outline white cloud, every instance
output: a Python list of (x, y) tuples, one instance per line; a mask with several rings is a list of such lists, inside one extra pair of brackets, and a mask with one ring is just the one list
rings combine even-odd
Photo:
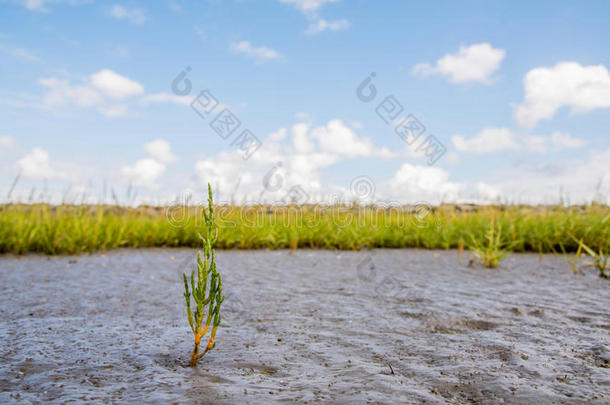
[(505, 56), (506, 52), (502, 49), (493, 48), (489, 43), (481, 43), (468, 46), (461, 46), (457, 54), (446, 54), (436, 62), (435, 66), (425, 63), (416, 65), (413, 69), (413, 74), (425, 76), (436, 74), (448, 77), (449, 80), (454, 83), (476, 82), (487, 83), (491, 83), (491, 76), (499, 67)]
[(49, 91), (43, 96), (43, 103), (48, 106), (56, 106), (64, 104), (74, 104), (79, 106), (88, 107), (97, 105), (102, 103), (103, 99), (101, 95), (98, 92), (87, 85), (71, 85), (65, 80), (54, 78), (42, 78), (38, 80), (39, 84), (49, 89)]
[(3, 149), (7, 149), (12, 148), (16, 144), (13, 138), (7, 136), (3, 136), (1, 137), (0, 138), (0, 150)]
[(522, 142), (522, 146), (526, 151), (541, 154), (546, 154), (548, 150), (548, 146), (549, 138), (547, 137), (532, 135), (524, 135), (521, 140)]
[(292, 139), (294, 150), (298, 153), (309, 153), (314, 151), (315, 145), (309, 134), (310, 125), (303, 123), (300, 123), (293, 125), (292, 130), (293, 135)]
[(121, 173), (123, 181), (135, 187), (141, 187), (153, 190), (158, 190), (162, 186), (156, 182), (166, 170), (166, 165), (170, 163), (174, 162), (178, 159), (171, 151), (171, 146), (168, 141), (161, 139), (156, 139), (143, 145), (144, 152), (151, 157), (137, 160), (133, 165), (124, 165), (121, 169)]
[(552, 118), (558, 109), (565, 106), (570, 108), (573, 113), (583, 113), (599, 108), (610, 108), (610, 74), (605, 66), (601, 65), (583, 66), (575, 62), (561, 62), (550, 68), (540, 67), (530, 70), (526, 75), (524, 80), (525, 100), (514, 108), (514, 119), (521, 125), (527, 127), (534, 127), (540, 120)]
[(341, 0), (278, 0), (282, 3), (292, 4), (303, 13), (314, 13), (318, 11), (324, 4), (329, 3), (335, 3)]
[(517, 142), (517, 135), (508, 129), (506, 128), (495, 128), (485, 128), (472, 138), (468, 139), (461, 135), (454, 135), (451, 139), (454, 146), (458, 151), (467, 152), (478, 154), (518, 149), (519, 145)]
[(116, 104), (114, 100), (123, 99), (143, 93), (143, 87), (138, 83), (108, 69), (104, 69), (93, 74), (81, 84), (70, 84), (67, 80), (55, 78), (42, 78), (38, 80), (39, 84), (48, 89), (43, 98), (43, 105), (47, 107), (54, 107), (74, 105), (81, 107), (88, 107), (95, 108), (99, 113), (108, 117), (115, 117), (123, 115), (128, 111), (127, 106), (123, 104)]
[(286, 128), (281, 128), (276, 131), (268, 135), (267, 140), (270, 142), (276, 143), (281, 141), (285, 139), (287, 134), (287, 132)]
[(496, 201), (502, 197), (502, 193), (500, 188), (481, 181), (479, 181), (476, 185), (477, 200), (482, 201)]
[(168, 93), (155, 93), (142, 97), (141, 102), (144, 104), (150, 104), (168, 103), (172, 103), (184, 105), (190, 105), (193, 100), (193, 96), (181, 96)]
[(402, 202), (410, 202), (425, 201), (429, 203), (438, 203), (444, 201), (452, 201), (458, 198), (459, 193), (463, 189), (464, 185), (449, 180), (450, 174), (445, 170), (437, 167), (414, 165), (405, 162), (389, 181), (384, 182), (380, 188), (380, 192), (386, 198)]
[(562, 148), (568, 149), (575, 148), (580, 148), (585, 146), (589, 143), (586, 140), (578, 138), (573, 138), (569, 133), (554, 132), (551, 136), (551, 141), (553, 145)]
[(24, 157), (18, 160), (17, 164), (22, 174), (25, 178), (44, 178), (53, 172), (50, 165), (50, 158), (48, 152), (41, 148), (36, 148)]
[[(239, 181), (239, 190), (237, 194), (238, 198), (258, 198), (262, 190), (265, 177), (274, 164), (278, 165), (276, 174), (281, 180), (281, 188), (265, 191), (271, 201), (279, 201), (289, 188), (297, 185), (307, 189), (309, 194), (321, 190), (320, 170), (340, 161), (340, 157), (334, 154), (321, 151), (317, 139), (313, 134), (317, 129), (311, 129), (309, 124), (297, 123), (291, 129), (291, 137), (287, 139), (288, 130), (281, 128), (263, 140), (263, 146), (246, 161), (242, 160), (242, 155), (237, 151), (221, 153), (217, 155), (200, 159), (196, 162), (195, 171), (200, 187), (210, 182), (224, 198), (229, 198), (237, 182)], [(272, 178), (272, 183), (277, 183)]]
[(165, 140), (161, 139), (157, 139), (150, 142), (144, 144), (143, 148), (146, 153), (151, 157), (157, 161), (161, 163), (166, 164), (171, 163), (177, 160), (177, 158), (171, 151), (171, 147), (170, 143)]
[(130, 96), (142, 94), (144, 90), (142, 85), (117, 73), (107, 69), (104, 69), (91, 75), (91, 82), (94, 87), (98, 89), (108, 97), (116, 99), (122, 99)]
[(124, 19), (129, 21), (134, 24), (143, 24), (147, 19), (147, 15), (145, 10), (137, 8), (132, 8), (130, 9), (118, 4), (114, 4), (108, 12), (108, 15), (116, 19), (122, 20)]
[(121, 168), (121, 173), (126, 181), (130, 184), (136, 187), (142, 187), (155, 190), (160, 188), (160, 185), (156, 183), (159, 177), (164, 173), (166, 169), (165, 165), (155, 160), (156, 159), (145, 158), (137, 161), (132, 165), (126, 165)]
[(560, 149), (577, 148), (585, 146), (587, 142), (583, 139), (575, 138), (566, 133), (555, 132), (550, 136), (543, 136), (528, 134), (519, 134), (507, 128), (488, 127), (481, 130), (478, 134), (471, 138), (467, 138), (461, 135), (455, 135), (451, 138), (453, 145), (458, 151), (476, 154), (482, 154), (514, 150), (524, 150), (530, 152), (543, 154), (547, 152), (550, 146)]
[(333, 31), (338, 31), (348, 29), (350, 25), (349, 20), (343, 19), (329, 21), (320, 17), (318, 14), (318, 10), (327, 3), (336, 3), (341, 0), (278, 0), (282, 3), (292, 4), (300, 11), (304, 14), (309, 21), (309, 25), (305, 32), (307, 35), (312, 35), (320, 33), (326, 30)]
[(358, 137), (355, 132), (340, 120), (335, 119), (328, 122), (327, 126), (317, 127), (312, 131), (311, 136), (319, 141), (320, 148), (324, 152), (331, 153), (339, 156), (352, 157), (363, 157), (372, 156), (375, 152), (372, 142), (367, 139)]
[(554, 164), (539, 164), (532, 167), (518, 167), (497, 172), (488, 176), (484, 183), (492, 183), (503, 198), (512, 203), (528, 203), (532, 204), (545, 203), (555, 203), (559, 200), (560, 192), (571, 204), (584, 203), (600, 196), (610, 202), (610, 179), (608, 175), (610, 171), (610, 149), (591, 151), (588, 156), (576, 159), (563, 160)]
[(256, 47), (252, 45), (249, 41), (240, 41), (231, 44), (231, 48), (234, 52), (242, 54), (254, 60), (256, 64), (261, 64), (269, 61), (281, 58), (281, 55), (276, 51), (270, 48), (264, 46)]
[(259, 185), (259, 191), (262, 187), (262, 180), (255, 186), (254, 177), (246, 168), (246, 165), (242, 165), (238, 157), (233, 157), (227, 153), (222, 153), (216, 156), (197, 160), (194, 167), (195, 174), (201, 187), (205, 186), (208, 182), (212, 185), (216, 193), (220, 194), (222, 199), (226, 199), (230, 198), (230, 194), (238, 181), (242, 189), (252, 190)]
[(22, 158), (17, 161), (17, 166), (19, 169), (21, 174), (24, 178), (35, 179), (64, 180), (73, 180), (74, 178), (73, 172), (66, 168), (58, 167), (58, 165), (52, 164), (49, 154), (45, 149), (39, 148), (34, 148), (32, 151)]
[[(300, 186), (310, 195), (311, 199), (324, 197), (324, 192), (329, 190), (323, 184), (322, 170), (342, 161), (365, 157), (384, 159), (397, 157), (386, 148), (375, 148), (371, 141), (358, 135), (340, 119), (334, 119), (322, 126), (313, 126), (309, 123), (297, 123), (289, 129), (282, 128), (263, 139), (263, 146), (245, 162), (239, 151), (225, 152), (199, 159), (194, 167), (197, 181), (192, 187), (203, 187), (209, 182), (218, 190), (222, 198), (229, 198), (239, 180), (239, 189), (235, 197), (242, 198), (259, 199), (263, 189), (265, 201), (280, 201), (292, 186)], [(277, 183), (274, 179), (281, 178), (282, 187), (265, 190), (262, 183), (275, 165), (271, 183)]]
[(320, 18), (312, 21), (309, 26), (305, 33), (311, 35), (320, 33), (326, 30), (333, 31), (337, 31), (344, 30), (348, 29), (350, 25), (349, 21), (345, 19), (330, 21), (325, 20)]
[(126, 105), (120, 104), (115, 104), (113, 105), (101, 106), (97, 109), (99, 113), (107, 117), (112, 118), (122, 116), (126, 114), (128, 109)]

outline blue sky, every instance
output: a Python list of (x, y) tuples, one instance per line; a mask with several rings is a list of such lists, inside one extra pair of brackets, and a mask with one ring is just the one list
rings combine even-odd
[[(37, 198), (100, 201), (105, 186), (126, 201), (128, 188), (133, 202), (164, 202), (189, 193), (198, 197), (210, 181), (222, 199), (278, 201), (300, 188), (309, 200), (440, 201), (487, 201), (555, 202), (561, 194), (574, 203), (610, 195), (610, 102), (609, 3), (605, 1), (569, 2), (442, 2), (335, 0), (284, 0), (116, 2), (31, 0), (0, 2), (0, 197), (6, 200), (15, 176), (20, 178), (10, 195), (11, 200)], [(225, 140), (209, 125), (226, 107), (242, 124)], [(409, 114), (425, 126), (425, 132), (409, 146), (394, 130)], [(220, 102), (207, 118), (200, 117), (190, 104), (205, 88)], [(364, 102), (357, 97), (356, 88), (374, 71), (375, 100)], [(192, 89), (187, 95), (174, 94), (171, 83), (187, 67)], [(404, 108), (384, 102), (387, 124), (375, 111), (388, 95)], [(427, 142), (440, 142), (430, 157), (424, 154)], [(240, 150), (236, 139), (251, 140)], [(240, 138), (246, 128), (255, 138)]]

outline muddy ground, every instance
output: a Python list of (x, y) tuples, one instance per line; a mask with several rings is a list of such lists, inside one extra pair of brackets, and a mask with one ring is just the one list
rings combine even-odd
[(121, 250), (78, 257), (1, 256), (0, 264), (0, 403), (60, 402), (169, 403), (424, 403), (610, 403), (610, 283), (591, 272), (581, 276), (573, 275), (567, 265), (553, 256), (513, 255), (504, 261), (499, 271), (459, 265), (455, 251), (379, 250), (368, 252), (295, 251), (219, 251), (217, 264), (223, 275), (226, 298), (217, 348), (204, 357), (196, 369), (187, 366), (193, 337), (186, 323), (181, 272), (193, 265), (193, 250)]

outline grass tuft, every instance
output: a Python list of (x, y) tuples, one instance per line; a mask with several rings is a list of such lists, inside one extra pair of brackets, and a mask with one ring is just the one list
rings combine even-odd
[(469, 249), (475, 258), (479, 260), (484, 267), (496, 269), (502, 260), (507, 257), (510, 252), (509, 248), (517, 243), (517, 241), (505, 242), (502, 239), (502, 230), (500, 226), (496, 226), (495, 220), (492, 220), (488, 228), (483, 237), (476, 237), (472, 234), (469, 234), (470, 240)]
[(577, 241), (579, 244), (579, 249), (577, 252), (575, 261), (579, 259), (583, 251), (591, 258), (588, 260), (583, 258), (584, 266), (580, 269), (593, 268), (599, 271), (599, 275), (601, 278), (610, 279), (608, 260), (609, 262), (609, 256), (605, 252), (601, 246), (598, 251), (596, 251), (585, 244), (582, 239)]

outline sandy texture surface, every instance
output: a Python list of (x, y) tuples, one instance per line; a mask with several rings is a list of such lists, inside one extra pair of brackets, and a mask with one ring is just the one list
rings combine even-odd
[(218, 263), (227, 297), (223, 306), (223, 323), (217, 338), (217, 348), (204, 357), (196, 369), (187, 366), (193, 339), (185, 317), (181, 272), (195, 263), (193, 250), (122, 250), (79, 257), (1, 256), (0, 264), (0, 403), (58, 402), (173, 403), (432, 403), (604, 403), (610, 403), (610, 283), (592, 272), (580, 277), (572, 274), (569, 267), (553, 256), (511, 255), (498, 271), (460, 266), (454, 252), (402, 250), (379, 250), (370, 252), (288, 251), (218, 252)]

